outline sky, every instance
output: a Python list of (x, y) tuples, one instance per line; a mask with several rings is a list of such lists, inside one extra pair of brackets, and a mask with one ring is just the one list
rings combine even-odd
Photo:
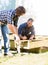
[[(48, 0), (24, 0), (24, 5), (27, 10), (27, 13), (25, 17), (24, 15), (23, 22), (25, 19), (28, 20), (26, 19), (32, 17), (34, 20), (34, 24), (33, 22), (35, 29), (36, 35), (48, 35)], [(21, 21), (23, 20), (19, 20)], [(20, 22), (20, 23), (21, 23), (22, 22)]]
[(19, 26), (20, 24), (26, 22), (28, 18), (31, 18), (31, 16), (34, 20), (34, 24), (33, 22), (35, 29), (36, 35), (48, 35), (48, 0), (0, 0), (0, 10), (11, 9), (13, 9), (17, 6), (23, 5), (26, 9), (26, 14), (25, 15), (20, 17), (18, 23)]
[(0, 10), (10, 9), (14, 9), (15, 8), (16, 0), (0, 0)]

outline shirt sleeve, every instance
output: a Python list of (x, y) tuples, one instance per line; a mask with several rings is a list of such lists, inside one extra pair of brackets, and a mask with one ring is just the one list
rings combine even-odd
[(32, 26), (31, 33), (33, 35), (35, 35), (35, 31), (34, 26)]
[(14, 22), (13, 25), (17, 27), (18, 19), (18, 17), (16, 15), (15, 9), (12, 13), (11, 17), (13, 22)]
[(18, 29), (18, 34), (20, 35), (22, 31), (22, 26), (20, 25)]
[(24, 23), (20, 25), (18, 29), (18, 34), (22, 34), (23, 28), (26, 27), (26, 23)]

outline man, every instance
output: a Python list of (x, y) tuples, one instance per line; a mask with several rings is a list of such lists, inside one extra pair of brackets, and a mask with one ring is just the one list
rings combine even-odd
[[(7, 24), (9, 28), (13, 34), (15, 34), (16, 39), (17, 41), (20, 40), (18, 35), (17, 28), (17, 23), (18, 19), (21, 15), (25, 14), (25, 8), (22, 6), (17, 7), (15, 10), (10, 10), (6, 11), (8, 10), (0, 11), (0, 27), (4, 41), (4, 53), (5, 57), (7, 55), (11, 55), (13, 54), (9, 53), (9, 47), (10, 49), (9, 42), (9, 35), (8, 37), (9, 32), (7, 26)], [(1, 52), (1, 47), (0, 49)], [(1, 42), (0, 45), (1, 46)], [(1, 54), (1, 53), (0, 52), (0, 54)]]
[(31, 18), (29, 18), (27, 22), (20, 25), (18, 31), (19, 36), (21, 40), (33, 40), (35, 37), (35, 33), (33, 23), (33, 19)]

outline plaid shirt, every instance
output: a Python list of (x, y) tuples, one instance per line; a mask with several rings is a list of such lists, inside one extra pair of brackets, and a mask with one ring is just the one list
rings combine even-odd
[(15, 10), (2, 10), (4, 11), (0, 11), (0, 21), (3, 22), (8, 21), (6, 22), (12, 24), (12, 20), (14, 16), (15, 14), (16, 16)]

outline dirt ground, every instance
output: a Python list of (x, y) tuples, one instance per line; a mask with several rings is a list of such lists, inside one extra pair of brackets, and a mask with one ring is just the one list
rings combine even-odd
[[(40, 53), (37, 54), (33, 53), (24, 53), (24, 51), (21, 55), (19, 54), (15, 54), (13, 55), (15, 56), (11, 57), (6, 56), (8, 57), (1, 56), (3, 57), (0, 57), (0, 65), (4, 65), (2, 64), (7, 65), (48, 65), (48, 52)], [(45, 37), (39, 37), (39, 39), (47, 40), (47, 41), (44, 41), (44, 43), (47, 47), (48, 45), (48, 41), (48, 37), (43, 38)], [(38, 40), (38, 37), (37, 38)], [(46, 45), (45, 43), (46, 42)], [(43, 44), (42, 43), (42, 45), (43, 45)]]
[(34, 53), (22, 53), (22, 55), (16, 54), (14, 55), (16, 56), (10, 57), (4, 57), (4, 56), (0, 58), (0, 65), (4, 65), (2, 64), (7, 65), (48, 65), (48, 52), (44, 52), (46, 53), (33, 54)]

